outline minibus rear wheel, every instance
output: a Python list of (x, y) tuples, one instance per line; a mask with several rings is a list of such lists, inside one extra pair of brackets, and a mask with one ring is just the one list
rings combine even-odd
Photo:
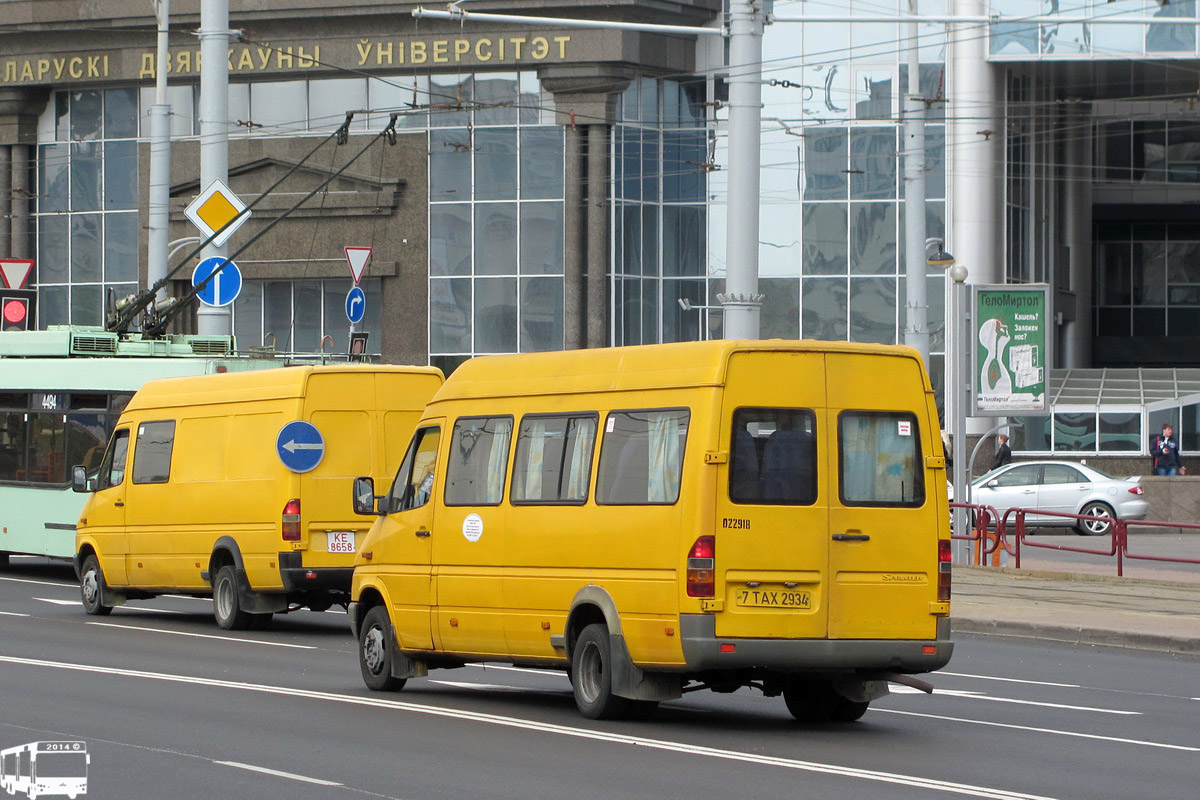
[(406, 684), (406, 679), (398, 678), (391, 673), (394, 657), (394, 646), (388, 614), (385, 605), (376, 605), (369, 610), (363, 621), (359, 635), (358, 650), (361, 674), (367, 687), (376, 691), (399, 691)]
[(80, 584), (82, 605), (88, 615), (104, 616), (112, 613), (113, 607), (102, 603), (102, 574), (95, 554), (89, 554), (84, 561), (80, 574)]
[(836, 691), (830, 681), (795, 678), (788, 682), (783, 691), (785, 702), (790, 713), (798, 720), (804, 722), (827, 722), (836, 719), (842, 697)]
[(626, 716), (630, 707), (630, 701), (612, 693), (611, 676), (612, 657), (608, 630), (603, 624), (593, 623), (585, 627), (576, 641), (572, 655), (572, 683), (577, 706), (581, 714), (587, 719), (616, 719)]
[(238, 587), (235, 569), (232, 565), (227, 565), (220, 568), (213, 586), (213, 594), (214, 616), (219, 627), (226, 630), (245, 630), (251, 625), (251, 615), (240, 608), (238, 596)]

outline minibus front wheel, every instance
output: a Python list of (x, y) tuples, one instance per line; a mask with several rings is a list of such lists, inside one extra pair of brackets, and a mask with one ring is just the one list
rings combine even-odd
[(407, 680), (393, 675), (394, 645), (389, 618), (386, 607), (382, 605), (376, 605), (369, 610), (364, 619), (360, 630), (358, 648), (361, 674), (367, 687), (376, 691), (399, 691), (405, 684)]
[(80, 578), (81, 600), (86, 613), (90, 615), (104, 616), (111, 613), (113, 607), (103, 603), (103, 580), (96, 555), (92, 553), (87, 556), (80, 571)]

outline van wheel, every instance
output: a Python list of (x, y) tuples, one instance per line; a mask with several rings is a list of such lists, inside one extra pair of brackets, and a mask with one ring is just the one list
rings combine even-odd
[(392, 668), (394, 653), (394, 646), (389, 617), (385, 605), (376, 605), (369, 610), (363, 621), (360, 632), (358, 646), (360, 669), (364, 681), (368, 688), (377, 691), (399, 691), (406, 683), (406, 679), (398, 678), (392, 675)]
[(842, 697), (838, 694), (829, 681), (793, 679), (785, 686), (783, 693), (786, 705), (790, 713), (798, 720), (804, 722), (827, 722), (836, 719)]
[(577, 706), (581, 714), (587, 719), (613, 719), (625, 716), (629, 709), (630, 700), (614, 695), (611, 690), (611, 653), (608, 629), (602, 624), (594, 623), (585, 627), (576, 642), (572, 656), (573, 691)]
[(247, 629), (259, 631), (269, 629), (274, 614), (269, 612), (267, 613), (251, 614)]
[(231, 565), (227, 565), (220, 568), (217, 574), (213, 590), (214, 617), (220, 628), (227, 630), (245, 630), (251, 625), (251, 615), (240, 608), (238, 597), (238, 589), (235, 568)]
[(82, 604), (87, 615), (103, 616), (112, 613), (113, 607), (102, 603), (102, 584), (103, 578), (95, 555), (90, 553), (85, 560), (80, 575), (80, 587)]
[(858, 720), (865, 714), (869, 707), (869, 701), (863, 702), (858, 702), (849, 700), (843, 697), (839, 697), (839, 702), (832, 719), (838, 722), (853, 722)]

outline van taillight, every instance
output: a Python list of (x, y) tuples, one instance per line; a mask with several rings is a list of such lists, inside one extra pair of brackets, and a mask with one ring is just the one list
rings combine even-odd
[(713, 597), (715, 593), (715, 536), (700, 536), (693, 545), (688, 555), (686, 572), (687, 594), (692, 597)]
[(952, 564), (951, 540), (941, 539), (938, 543), (938, 555), (939, 567), (937, 601), (942, 602), (949, 602), (951, 598)]
[(300, 503), (299, 499), (293, 499), (288, 501), (283, 510), (282, 517), (282, 539), (286, 541), (299, 541), (301, 537), (300, 522)]

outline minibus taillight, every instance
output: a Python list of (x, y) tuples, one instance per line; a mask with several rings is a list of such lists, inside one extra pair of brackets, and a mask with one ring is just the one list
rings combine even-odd
[(286, 504), (282, 514), (282, 539), (286, 541), (299, 541), (301, 537), (300, 522), (300, 499), (291, 499)]
[(949, 602), (951, 598), (952, 560), (951, 541), (947, 539), (941, 539), (938, 543), (938, 557), (939, 565), (937, 601), (942, 602)]
[(686, 577), (688, 597), (713, 597), (715, 593), (714, 563), (715, 557), (715, 536), (700, 536), (693, 545), (688, 555)]

